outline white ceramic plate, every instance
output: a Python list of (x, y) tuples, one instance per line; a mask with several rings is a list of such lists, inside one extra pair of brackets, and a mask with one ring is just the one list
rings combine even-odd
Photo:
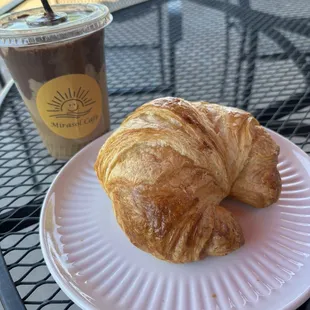
[(48, 192), (42, 210), (40, 222), (40, 238), (43, 254), (48, 268), (62, 290), (82, 309), (188, 310), (239, 309), (255, 309), (264, 310), (295, 309), (310, 298), (310, 161), (308, 156), (296, 146), (281, 136), (271, 132), (273, 138), (281, 147), (279, 165), (283, 186), (281, 196), (278, 202), (269, 208), (258, 210), (237, 202), (225, 201), (224, 204), (236, 215), (242, 226), (246, 242), (241, 249), (225, 257), (211, 257), (196, 263), (183, 264), (172, 264), (161, 261), (138, 249), (130, 243), (117, 224), (113, 214), (111, 202), (98, 183), (93, 168), (98, 151), (109, 135), (103, 136), (89, 145), (72, 158), (55, 179)]

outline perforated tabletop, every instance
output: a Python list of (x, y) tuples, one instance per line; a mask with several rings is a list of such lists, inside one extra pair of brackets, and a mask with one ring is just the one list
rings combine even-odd
[[(222, 0), (178, 0), (164, 1), (149, 1), (115, 12), (113, 23), (106, 29), (106, 55), (112, 128), (117, 128), (126, 115), (142, 104), (157, 97), (176, 96), (191, 100), (204, 100), (242, 108), (254, 114), (262, 124), (289, 138), (306, 152), (310, 154), (310, 63), (310, 2), (306, 0), (293, 1), (289, 0)], [(42, 144), (25, 106), (14, 85), (0, 107), (0, 241), (4, 261), (0, 259), (0, 282), (5, 281), (7, 289), (2, 291), (3, 301), (7, 308), (17, 310), (24, 304), (27, 309), (77, 309), (56, 284), (45, 266), (39, 244), (38, 223), (43, 198), (50, 184), (64, 163), (50, 157)], [(15, 285), (10, 288), (7, 269)], [(16, 288), (23, 302), (18, 302)], [(300, 309), (306, 309), (306, 304)]]

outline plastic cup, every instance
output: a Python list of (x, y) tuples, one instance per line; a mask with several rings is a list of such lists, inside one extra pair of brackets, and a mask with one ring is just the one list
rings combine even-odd
[(50, 154), (57, 159), (68, 159), (88, 143), (109, 130), (110, 124), (104, 53), (104, 28), (112, 21), (112, 17), (107, 7), (99, 4), (80, 4), (76, 5), (59, 5), (53, 6), (54, 12), (62, 16), (66, 15), (66, 20), (54, 25), (39, 22), (44, 14), (43, 7), (5, 15), (0, 18), (0, 54), (4, 60), (28, 109), (42, 139)]

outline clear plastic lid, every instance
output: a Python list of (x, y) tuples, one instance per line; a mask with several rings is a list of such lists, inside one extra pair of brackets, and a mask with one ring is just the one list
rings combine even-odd
[(112, 21), (112, 16), (106, 6), (101, 4), (71, 4), (67, 5), (56, 5), (52, 7), (55, 13), (63, 14), (63, 13), (67, 14), (67, 21), (54, 25), (31, 26), (26, 20), (34, 16), (44, 16), (44, 11), (43, 7), (7, 14), (0, 17), (0, 47), (18, 47), (38, 45), (49, 44), (68, 40), (80, 37), (89, 34), (105, 27)]

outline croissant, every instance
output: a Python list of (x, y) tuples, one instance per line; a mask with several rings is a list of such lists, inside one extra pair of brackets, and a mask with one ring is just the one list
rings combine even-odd
[(127, 118), (105, 143), (100, 150), (95, 165), (95, 169), (98, 179), (113, 203), (114, 212), (119, 225), (134, 245), (160, 259), (176, 263), (196, 261), (208, 256), (226, 255), (243, 245), (244, 239), (240, 225), (229, 211), (220, 206), (221, 201), (228, 196), (258, 208), (264, 208), (277, 201), (281, 190), (281, 181), (277, 167), (279, 148), (270, 136), (251, 114), (238, 109), (202, 102), (189, 102), (179, 98), (166, 97), (154, 100), (140, 107)]

